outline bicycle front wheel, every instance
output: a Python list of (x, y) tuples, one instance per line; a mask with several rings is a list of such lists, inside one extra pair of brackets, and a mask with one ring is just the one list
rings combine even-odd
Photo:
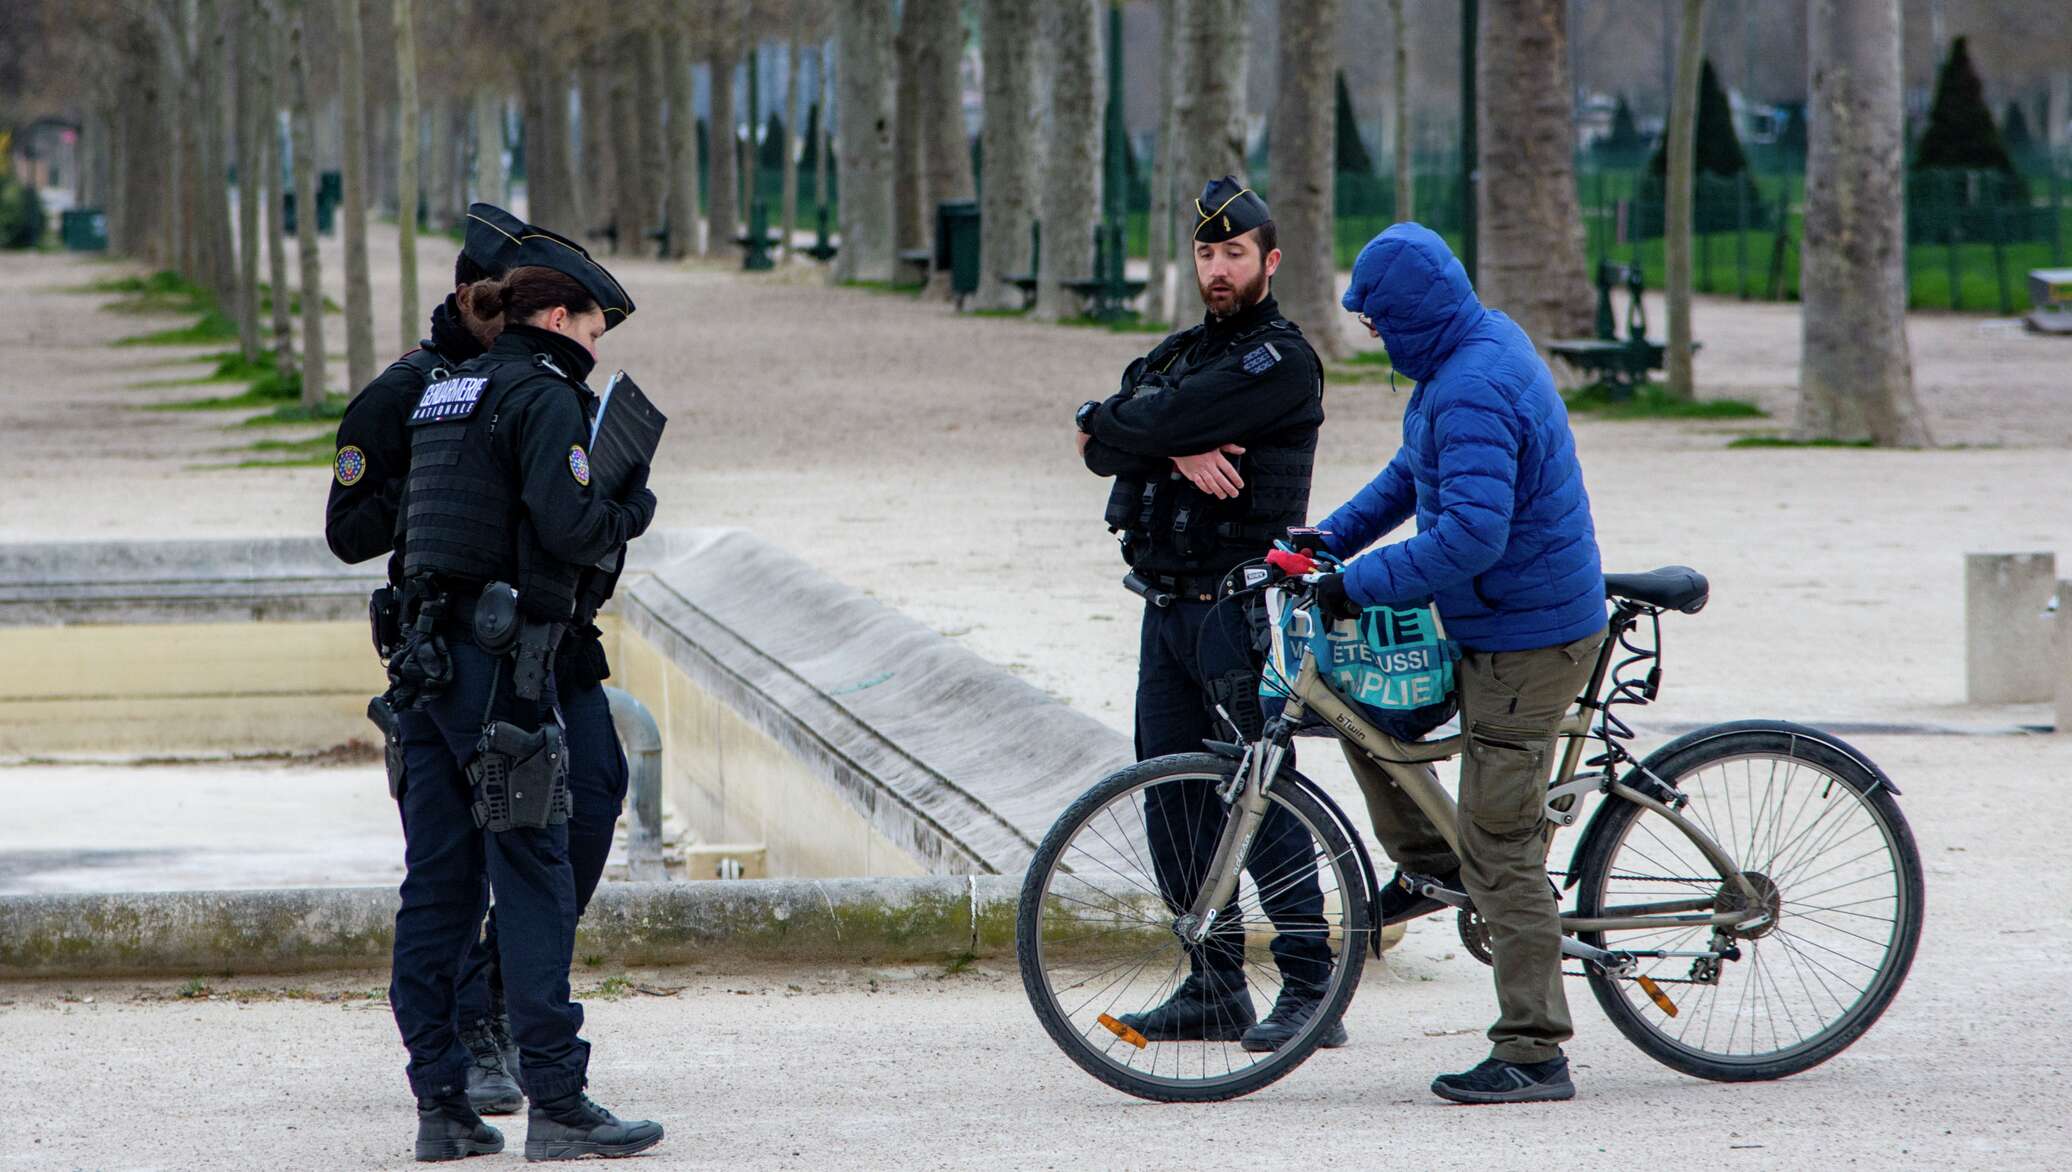
[(1923, 879), (1915, 844), (1890, 790), (1852, 752), (1800, 729), (1750, 723), (1703, 736), (1648, 766), (1689, 800), (1681, 813), (1738, 862), (1758, 904), (1737, 884), (1728, 884), (1685, 835), (1660, 815), (1637, 804), (1615, 801), (1603, 809), (1580, 865), (1579, 913), (1589, 918), (1662, 901), (1704, 902), (1708, 911), (1764, 909), (1769, 919), (1743, 930), (1692, 926), (1579, 934), (1584, 942), (1615, 949), (1689, 951), (1725, 946), (1738, 950), (1739, 959), (1646, 958), (1631, 975), (1587, 974), (1593, 993), (1616, 1027), (1651, 1056), (1676, 1070), (1718, 1081), (1767, 1080), (1805, 1071), (1840, 1052), (1870, 1028), (1895, 996), (1914, 958), (1923, 917)]
[[(1288, 771), (1268, 792), (1269, 811), (1252, 842), (1236, 893), (1205, 940), (1195, 943), (1175, 923), (1193, 902), (1231, 809), (1217, 795), (1232, 779), (1237, 763), (1209, 754), (1181, 754), (1140, 763), (1106, 777), (1069, 806), (1041, 843), (1027, 873), (1018, 907), (1017, 952), (1025, 989), (1043, 1027), (1070, 1059), (1094, 1077), (1133, 1096), (1160, 1101), (1217, 1101), (1245, 1095), (1272, 1083), (1309, 1057), (1349, 1004), (1358, 984), (1369, 939), (1368, 891), (1351, 842), (1302, 779)], [(1290, 984), (1318, 1006), (1276, 1050), (1247, 1049), (1242, 1032), (1254, 1016), (1264, 1017)], [(1184, 990), (1213, 990), (1192, 1022), (1153, 1028), (1153, 1012)]]

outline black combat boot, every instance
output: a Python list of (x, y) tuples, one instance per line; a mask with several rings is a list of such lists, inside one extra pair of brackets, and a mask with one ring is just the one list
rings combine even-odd
[[(1286, 983), (1278, 995), (1273, 1009), (1265, 1019), (1244, 1032), (1241, 1041), (1242, 1049), (1253, 1052), (1273, 1052), (1285, 1045), (1308, 1021), (1322, 1003), (1321, 993), (1306, 986)], [(1335, 1048), (1347, 1044), (1348, 1034), (1341, 1020), (1334, 1022), (1323, 1033), (1319, 1046), (1323, 1048)]]
[(506, 1071), (514, 1081), (519, 1079), (521, 1072), (520, 1053), (511, 1033), (509, 1015), (499, 1004), (489, 1020), (491, 1033), (496, 1042)]
[(524, 1103), (524, 1096), (505, 1062), (496, 1034), (493, 1018), (486, 1018), (460, 1028), (460, 1039), (471, 1055), (471, 1061), (466, 1070), (466, 1095), (474, 1110), (485, 1115), (500, 1115), (516, 1113)]
[(422, 1162), (446, 1161), (477, 1155), (500, 1153), (504, 1148), (501, 1131), (484, 1123), (471, 1105), (467, 1093), (458, 1093), (442, 1097), (418, 1099), (418, 1130), (415, 1146), (415, 1160)]
[(579, 1092), (561, 1099), (533, 1102), (529, 1115), (525, 1152), (527, 1161), (573, 1160), (587, 1156), (620, 1157), (633, 1155), (651, 1148), (663, 1138), (663, 1126), (651, 1121), (623, 1122)]
[(1142, 1012), (1122, 1015), (1119, 1020), (1151, 1041), (1237, 1041), (1257, 1022), (1249, 992), (1241, 985), (1228, 989), (1213, 984), (1199, 972), (1190, 975), (1166, 1002)]

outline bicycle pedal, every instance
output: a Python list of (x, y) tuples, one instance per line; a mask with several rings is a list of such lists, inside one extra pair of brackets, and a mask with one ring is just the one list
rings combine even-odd
[(1401, 874), (1398, 883), (1404, 890), (1455, 908), (1473, 908), (1472, 900), (1466, 893), (1449, 888), (1434, 877), (1405, 872)]

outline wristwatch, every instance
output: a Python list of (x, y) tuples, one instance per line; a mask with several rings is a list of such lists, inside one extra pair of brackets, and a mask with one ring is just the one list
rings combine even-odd
[(1074, 416), (1075, 426), (1082, 432), (1090, 432), (1089, 425), (1091, 420), (1102, 404), (1096, 400), (1088, 400), (1077, 409)]

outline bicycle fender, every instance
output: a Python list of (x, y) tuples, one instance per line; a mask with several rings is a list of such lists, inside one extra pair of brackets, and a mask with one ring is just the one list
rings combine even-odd
[[(1772, 732), (1792, 737), (1796, 756), (1798, 740), (1803, 740), (1821, 746), (1860, 766), (1876, 780), (1873, 790), (1883, 788), (1898, 796), (1901, 792), (1884, 771), (1859, 750), (1833, 734), (1807, 726), (1780, 720), (1751, 719), (1721, 723), (1691, 731), (1657, 748), (1620, 780), (1630, 785), (1640, 776), (1659, 776), (1661, 765), (1672, 756), (1708, 742), (1747, 732)], [(1585, 827), (1571, 854), (1564, 889), (1573, 888), (1580, 881), (1580, 865), (1597, 839), (1608, 832), (1607, 804), (1600, 804)], [(1674, 785), (1672, 779), (1660, 778), (1664, 783)]]

